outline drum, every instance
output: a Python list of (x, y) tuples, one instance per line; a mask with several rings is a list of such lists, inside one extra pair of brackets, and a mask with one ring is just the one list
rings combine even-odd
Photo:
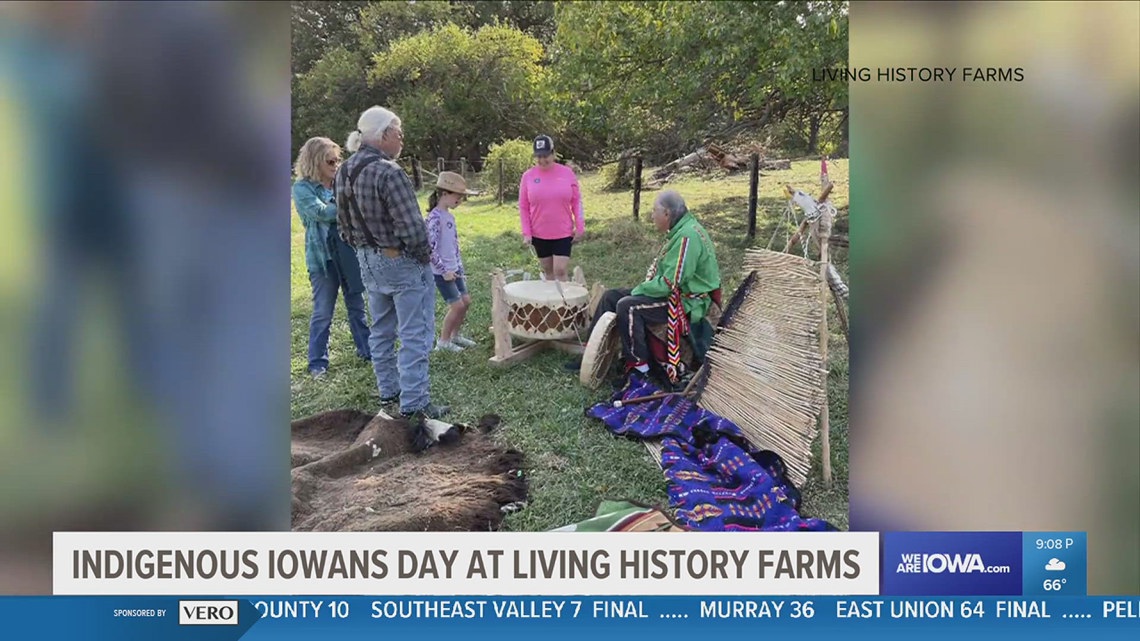
[(574, 283), (534, 280), (525, 280), (506, 284), (503, 291), (507, 309), (507, 325), (510, 334), (521, 339), (542, 340), (577, 339), (579, 331), (588, 326), (590, 321), (588, 313), (589, 294), (586, 288)]
[(612, 312), (605, 312), (600, 318), (592, 331), (583, 355), (579, 373), (581, 383), (591, 389), (596, 389), (604, 380), (620, 350), (620, 338), (617, 332), (616, 314)]

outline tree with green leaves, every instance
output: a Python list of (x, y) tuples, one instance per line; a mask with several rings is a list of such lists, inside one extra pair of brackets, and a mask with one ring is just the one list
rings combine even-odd
[(388, 106), (404, 118), (405, 147), (416, 154), (451, 159), (462, 157), (475, 161), (485, 155), (491, 144), (515, 137), (529, 138), (546, 127), (549, 117), (545, 70), (541, 63), (543, 48), (537, 40), (510, 26), (485, 26), (473, 32), (453, 24), (446, 25), (394, 42), (388, 50), (375, 55), (369, 79), (374, 89), (388, 96)]
[(640, 149), (650, 162), (670, 160), (708, 142), (724, 142), (741, 133), (769, 132), (778, 145), (794, 153), (846, 150), (847, 83), (812, 81), (812, 69), (847, 67), (847, 3), (829, 0), (649, 2), (524, 2), (512, 1), (455, 2), (294, 2), (294, 151), (311, 135), (343, 136), (354, 127), (359, 111), (373, 104), (387, 105), (408, 117), (406, 153), (430, 157), (474, 159), (486, 153), (490, 144), (514, 137), (526, 139), (541, 131), (557, 135), (561, 152), (580, 161), (611, 160), (625, 150)]
[(353, 129), (360, 112), (374, 104), (384, 104), (389, 97), (382, 89), (371, 86), (368, 79), (373, 55), (387, 48), (390, 43), (449, 22), (453, 16), (453, 8), (449, 2), (294, 2), (294, 23), (293, 146), (294, 156), (308, 137), (320, 135), (338, 139)]
[(511, 26), (533, 37), (545, 46), (549, 45), (553, 39), (555, 31), (554, 13), (555, 1), (492, 0), (456, 1), (451, 2), (457, 24), (469, 26), (473, 29), (498, 24)]
[[(293, 144), (294, 154), (309, 136), (324, 135), (339, 139), (352, 129), (361, 110), (378, 103), (406, 115), (406, 153), (454, 160), (464, 156), (474, 160), (486, 153), (489, 145), (514, 136), (531, 137), (550, 123), (544, 51), (540, 38), (554, 38), (554, 2), (427, 2), (294, 2), (294, 45)], [(430, 122), (436, 123), (430, 133), (425, 130)]]
[(357, 43), (351, 41), (362, 10), (370, 4), (366, 1), (326, 1), (296, 0), (291, 3), (291, 52), (292, 72), (295, 76), (307, 72), (327, 52), (338, 45), (352, 48)]
[(846, 86), (839, 83), (811, 83), (811, 68), (847, 65), (846, 2), (696, 2), (642, 2), (558, 3), (556, 10), (557, 33), (551, 50), (556, 98), (567, 128), (594, 142), (607, 140), (617, 147), (639, 146), (664, 159), (716, 138), (777, 123), (794, 113), (821, 114), (846, 109)]

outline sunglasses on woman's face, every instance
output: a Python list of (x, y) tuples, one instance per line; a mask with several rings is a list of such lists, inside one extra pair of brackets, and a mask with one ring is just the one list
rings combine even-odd
[(326, 162), (329, 166), (336, 166), (341, 161), (338, 159), (334, 158), (332, 159), (327, 159)]

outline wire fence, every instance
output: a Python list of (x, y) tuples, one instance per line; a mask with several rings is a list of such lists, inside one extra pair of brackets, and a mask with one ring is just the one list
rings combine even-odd
[[(486, 158), (450, 160), (439, 158), (427, 161), (416, 158), (403, 157), (397, 160), (412, 179), (417, 190), (431, 190), (441, 172), (448, 171), (460, 174), (464, 179), (469, 189), (485, 195), (496, 196), (500, 205), (506, 200), (505, 187), (499, 178), (502, 163), (488, 163)], [(769, 202), (761, 203), (758, 194), (761, 162), (758, 154), (753, 153), (748, 159), (749, 184), (746, 217), (747, 226), (746, 237), (749, 242), (755, 242), (758, 236), (768, 239), (767, 246), (773, 249), (778, 236), (785, 240), (791, 238), (799, 224), (799, 217), (790, 203), (774, 206)], [(643, 207), (643, 191), (650, 191), (661, 188), (651, 179), (648, 189), (645, 185), (642, 157), (632, 157), (632, 186), (630, 190), (633, 218), (639, 221)], [(832, 238), (837, 243), (846, 243), (846, 233)], [(762, 228), (758, 230), (758, 221), (766, 221)]]
[(417, 190), (430, 189), (435, 183), (440, 173), (444, 171), (449, 171), (462, 175), (469, 189), (479, 192), (488, 193), (495, 190), (498, 182), (495, 173), (498, 167), (493, 167), (487, 163), (485, 158), (474, 159), (474, 163), (465, 158), (457, 160), (448, 160), (440, 158), (429, 161), (413, 158), (404, 157), (397, 161), (405, 170), (412, 179)]

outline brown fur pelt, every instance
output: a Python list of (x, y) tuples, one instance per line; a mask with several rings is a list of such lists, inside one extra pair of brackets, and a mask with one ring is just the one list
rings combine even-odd
[(335, 410), (292, 422), (292, 526), (294, 531), (482, 531), (498, 529), (506, 512), (526, 503), (527, 485), (522, 472), (524, 460), (523, 453), (497, 445), (488, 433), (500, 423), (496, 415), (486, 415), (477, 426), (455, 425), (424, 451), (425, 427), (401, 418), (376, 417), (354, 410)]

